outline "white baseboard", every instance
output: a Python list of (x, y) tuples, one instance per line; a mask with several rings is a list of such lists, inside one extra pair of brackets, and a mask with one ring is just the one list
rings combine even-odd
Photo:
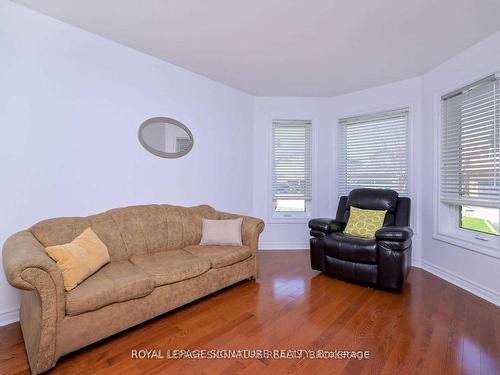
[(422, 260), (418, 258), (412, 258), (412, 266), (415, 267), (419, 268), (423, 268), (422, 265)]
[(459, 275), (440, 267), (430, 263), (426, 261), (421, 261), (421, 268), (469, 292), (498, 306), (500, 306), (500, 294), (497, 292)]
[(259, 250), (309, 250), (309, 246), (310, 246), (309, 242), (262, 242), (260, 243), (259, 244)]
[(10, 324), (19, 321), (19, 307), (13, 307), (15, 308), (11, 308), (0, 311), (0, 326), (2, 326)]

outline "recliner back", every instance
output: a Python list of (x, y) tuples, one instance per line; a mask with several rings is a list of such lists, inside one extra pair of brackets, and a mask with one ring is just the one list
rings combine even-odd
[(411, 202), (409, 198), (405, 197), (399, 197), (398, 192), (388, 189), (382, 189), (360, 188), (352, 190), (348, 196), (343, 196), (340, 198), (336, 216), (336, 219), (343, 222), (347, 222), (349, 218), (351, 206), (363, 209), (382, 210), (386, 210), (387, 212), (383, 226), (408, 226), (410, 223), (410, 210)]

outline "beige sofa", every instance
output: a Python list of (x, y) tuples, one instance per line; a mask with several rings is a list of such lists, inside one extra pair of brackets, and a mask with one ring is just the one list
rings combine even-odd
[[(32, 373), (36, 374), (52, 368), (60, 357), (66, 354), (242, 280), (253, 277), (257, 274), (257, 252), (258, 238), (264, 227), (262, 220), (254, 218), (219, 212), (206, 205), (189, 208), (165, 205), (149, 205), (114, 209), (100, 214), (87, 217), (61, 218), (45, 220), (24, 231), (15, 234), (6, 241), (3, 250), (3, 262), (5, 273), (10, 284), (23, 290), (20, 321)], [(44, 247), (70, 242), (90, 226), (106, 245), (110, 254), (110, 262), (71, 291), (65, 292), (61, 273), (55, 262), (46, 254)], [(201, 235), (201, 218), (224, 219), (243, 217), (242, 232), (243, 246), (199, 246)]]

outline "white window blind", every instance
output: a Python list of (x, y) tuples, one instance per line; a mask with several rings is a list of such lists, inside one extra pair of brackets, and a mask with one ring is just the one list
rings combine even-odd
[(395, 190), (401, 195), (408, 195), (408, 124), (409, 110), (405, 109), (341, 119), (339, 123), (338, 152), (338, 195), (347, 195), (352, 189), (365, 187), (374, 188), (386, 188)]
[(455, 205), (471, 205), (498, 208), (500, 199), (499, 186), (499, 78), (493, 75), (473, 84), (451, 93), (442, 97), (441, 160), (440, 196), (443, 203)]
[(191, 146), (191, 139), (188, 137), (176, 137), (176, 152), (183, 152), (188, 150)]
[(312, 136), (311, 121), (293, 120), (273, 120), (272, 127), (272, 188), (273, 200), (311, 200), (312, 192), (312, 170), (311, 166), (312, 140)]

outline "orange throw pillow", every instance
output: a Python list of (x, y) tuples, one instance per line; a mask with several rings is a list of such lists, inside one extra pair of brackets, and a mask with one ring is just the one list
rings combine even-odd
[(49, 256), (56, 262), (62, 273), (66, 292), (74, 289), (77, 285), (93, 274), (110, 261), (108, 249), (91, 228), (87, 228), (84, 232), (77, 237), (71, 242), (66, 244), (51, 246), (45, 249)]

